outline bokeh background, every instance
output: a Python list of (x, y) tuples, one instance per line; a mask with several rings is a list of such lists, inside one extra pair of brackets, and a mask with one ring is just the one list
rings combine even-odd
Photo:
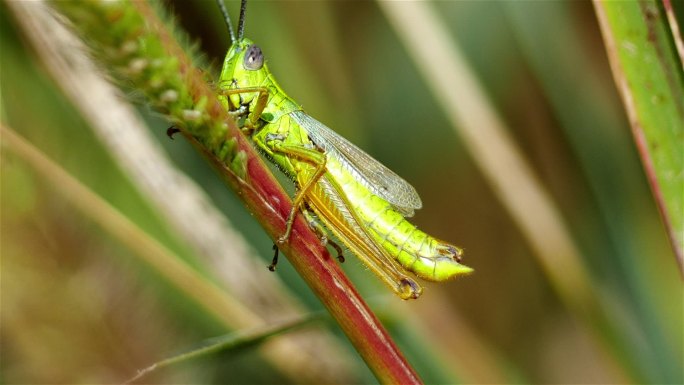
[[(383, 13), (375, 2), (255, 1), (248, 5), (246, 35), (260, 45), (279, 84), (312, 115), (373, 155), (414, 185), (425, 203), (412, 222), (428, 232), (463, 247), (474, 275), (447, 283), (429, 284), (419, 301), (402, 302), (350, 256), (343, 266), (426, 383), (683, 383), (683, 309), (681, 277), (634, 146), (626, 116), (617, 94), (592, 5), (588, 2), (437, 2), (433, 4), (479, 79), (515, 143), (558, 208), (590, 279), (589, 293), (607, 315), (602, 322), (585, 317), (558, 294), (526, 238), (481, 173), (469, 150), (456, 134)], [(123, 381), (148, 364), (191, 347), (208, 338), (231, 332), (184, 293), (85, 215), (17, 155), (3, 145), (1, 163), (2, 341), (1, 383), (107, 383)], [(210, 280), (216, 279), (135, 186), (47, 74), (4, 3), (0, 5), (2, 121), (168, 248), (194, 264)], [(264, 269), (252, 271), (257, 277), (270, 274), (265, 267), (272, 255), (271, 242), (235, 196), (187, 142), (165, 138), (168, 123), (140, 103), (138, 109), (177, 167), (198, 183), (251, 246)], [(278, 369), (255, 348), (219, 353), (155, 372), (145, 381), (161, 383), (297, 383), (302, 381)], [(229, 36), (214, 1), (165, 3), (216, 72), (229, 45)], [(340, 345), (340, 357), (319, 357), (349, 369), (330, 381), (373, 383), (375, 379), (333, 323), (315, 325)], [(284, 258), (275, 274), (311, 313), (322, 307)], [(228, 3), (235, 19), (237, 3)], [(173, 190), (164, 198), (174, 200)]]

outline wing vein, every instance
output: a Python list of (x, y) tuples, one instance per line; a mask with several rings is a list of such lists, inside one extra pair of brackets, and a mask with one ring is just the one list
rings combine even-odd
[(405, 216), (413, 216), (414, 210), (422, 208), (422, 203), (415, 189), (409, 183), (362, 150), (326, 126), (302, 111), (296, 111), (292, 113), (293, 119), (306, 129), (311, 141), (330, 155), (339, 159), (341, 163), (354, 177), (374, 194), (390, 203), (399, 212)]

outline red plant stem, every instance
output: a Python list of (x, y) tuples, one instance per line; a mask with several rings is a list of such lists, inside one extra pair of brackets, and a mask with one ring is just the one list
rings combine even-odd
[[(294, 223), (292, 235), (288, 243), (279, 247), (291, 263), (332, 315), (379, 381), (388, 384), (421, 384), (418, 375), (406, 360), (382, 325), (357, 292), (341, 269), (303, 219), (299, 215)], [(276, 239), (284, 233), (287, 216), (291, 209), (291, 200), (279, 184), (253, 148), (228, 116), (217, 99), (214, 91), (209, 88), (199, 71), (192, 66), (191, 62), (148, 4), (143, 2), (133, 2), (147, 22), (164, 43), (168, 54), (180, 60), (182, 74), (191, 84), (190, 88), (196, 91), (196, 101), (202, 96), (209, 96), (208, 114), (229, 123), (228, 137), (237, 139), (237, 151), (244, 154), (247, 173), (245, 180), (240, 179), (221, 161), (199, 143), (184, 132), (220, 172), (260, 223), (272, 239)]]

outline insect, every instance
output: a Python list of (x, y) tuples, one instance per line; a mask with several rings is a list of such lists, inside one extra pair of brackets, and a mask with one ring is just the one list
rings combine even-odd
[[(246, 0), (242, 0), (236, 38), (228, 13), (222, 0), (217, 0), (230, 31), (232, 44), (226, 55), (218, 85), (221, 102), (241, 123), (241, 128), (265, 156), (293, 179), (297, 187), (285, 232), (277, 241), (280, 245), (288, 241), (296, 214), (303, 214), (322, 239), (328, 239), (326, 229), (318, 225), (319, 221), (402, 299), (418, 298), (423, 289), (407, 272), (429, 281), (443, 281), (459, 275), (470, 273), (472, 269), (460, 263), (463, 253), (462, 249), (433, 237), (418, 229), (405, 219), (423, 206), (416, 191), (410, 184), (353, 144), (303, 111), (302, 107), (286, 94), (277, 83), (267, 67), (262, 49), (244, 36)], [(277, 261), (277, 250), (271, 270)]]

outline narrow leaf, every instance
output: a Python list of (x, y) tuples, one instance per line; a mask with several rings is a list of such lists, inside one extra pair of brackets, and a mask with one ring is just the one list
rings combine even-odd
[(628, 114), (635, 142), (654, 196), (660, 211), (682, 273), (684, 275), (684, 171), (683, 157), (684, 147), (684, 97), (682, 64), (677, 54), (666, 16), (655, 1), (624, 2), (594, 1), (595, 8), (600, 24), (614, 78)]

